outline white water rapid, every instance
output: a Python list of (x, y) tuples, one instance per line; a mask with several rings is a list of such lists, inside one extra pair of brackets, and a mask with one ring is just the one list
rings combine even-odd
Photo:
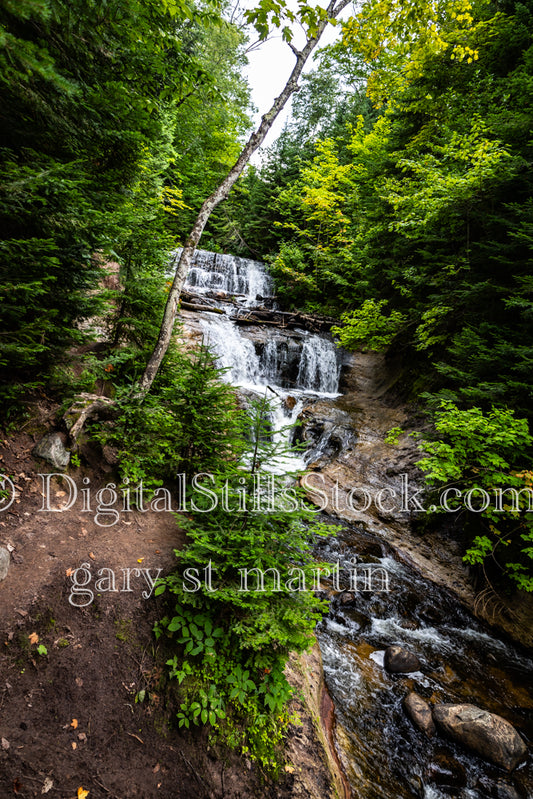
[[(210, 252), (205, 250), (196, 250), (193, 264), (189, 271), (184, 285), (185, 289), (193, 293), (202, 294), (214, 293), (227, 295), (236, 299), (241, 299), (244, 305), (251, 307), (265, 300), (272, 299), (274, 290), (273, 281), (262, 263), (230, 255)], [(178, 249), (174, 256), (174, 264), (178, 260), (182, 249)]]
[[(340, 362), (335, 344), (329, 337), (310, 333), (304, 329), (284, 330), (275, 327), (251, 332), (249, 327), (242, 327), (235, 322), (235, 313), (259, 307), (266, 300), (271, 308), (273, 304), (273, 282), (264, 265), (256, 261), (198, 250), (184, 287), (189, 293), (217, 299), (217, 312), (202, 311), (199, 321), (204, 340), (217, 358), (219, 366), (226, 370), (222, 379), (244, 390), (246, 394), (259, 398), (266, 397), (270, 406), (270, 421), (273, 441), (286, 449), (290, 447), (293, 427), (307, 397), (335, 397), (338, 393)], [(278, 473), (299, 471), (305, 469), (305, 456), (294, 452), (286, 452), (270, 465), (271, 471)]]

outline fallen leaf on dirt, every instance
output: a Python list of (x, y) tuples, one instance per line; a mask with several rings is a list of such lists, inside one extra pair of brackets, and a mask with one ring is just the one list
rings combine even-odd
[(61, 497), (66, 495), (66, 492), (64, 491), (56, 491), (55, 494), (56, 497)]
[(78, 687), (82, 687), (83, 686), (83, 682), (82, 678), (78, 677), (76, 677), (75, 680), (76, 684)]
[(289, 773), (293, 773), (295, 770), (296, 769), (292, 766), (288, 765), (285, 766), (285, 771)]
[(78, 788), (77, 797), (79, 799), (86, 799), (89, 793), (89, 790), (85, 790), (81, 787)]
[(95, 556), (91, 551), (89, 554), (89, 557), (93, 560), (95, 560)]
[(69, 577), (72, 575), (74, 570), (70, 567), (66, 570), (66, 576)]
[(156, 773), (160, 770), (160, 764), (158, 763), (154, 766), (153, 771), (154, 775)]
[(73, 720), (72, 718), (71, 725), (69, 725), (75, 729), (77, 729), (78, 725), (78, 721), (75, 717)]
[(144, 557), (140, 558), (139, 559), (138, 557), (137, 562), (141, 564), (144, 560)]
[(78, 734), (78, 740), (82, 741), (83, 742), (87, 740), (87, 737), (85, 733), (82, 732)]
[(44, 782), (41, 792), (41, 794), (45, 794), (47, 793), (52, 789), (53, 785), (53, 780), (49, 777), (47, 777)]
[(31, 645), (38, 643), (39, 639), (39, 637), (37, 633), (36, 632), (32, 632), (28, 637), (29, 640)]
[(160, 554), (161, 551), (159, 550), (155, 550), (155, 554)]
[(71, 746), (73, 750), (76, 750), (77, 748), (77, 743), (75, 742), (71, 742)]
[(1, 742), (1, 746), (3, 750), (5, 750), (9, 749), (10, 745), (9, 741), (6, 739), (2, 737)]

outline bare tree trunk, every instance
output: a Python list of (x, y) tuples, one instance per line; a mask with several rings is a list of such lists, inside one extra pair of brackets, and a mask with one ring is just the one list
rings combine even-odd
[(330, 0), (326, 12), (327, 16), (318, 22), (315, 35), (308, 38), (301, 51), (290, 45), (296, 57), (296, 63), (281, 93), (275, 100), (271, 108), (262, 118), (259, 127), (250, 137), (236, 162), (222, 182), (204, 202), (193, 227), (184, 245), (167, 301), (159, 334), (159, 338), (136, 389), (139, 396), (145, 395), (149, 390), (157, 374), (170, 342), (176, 317), (178, 304), (183, 284), (190, 268), (197, 245), (212, 212), (227, 196), (253, 154), (261, 145), (278, 115), (291, 95), (298, 87), (298, 82), (306, 62), (319, 41), (330, 19), (335, 19), (351, 0)]

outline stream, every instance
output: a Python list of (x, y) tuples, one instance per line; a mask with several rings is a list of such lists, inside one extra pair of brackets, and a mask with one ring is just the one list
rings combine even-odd
[[(403, 711), (402, 701), (411, 690), (431, 702), (471, 703), (502, 716), (513, 724), (528, 744), (533, 740), (533, 660), (466, 611), (453, 595), (401, 562), (387, 542), (354, 524), (341, 524), (337, 535), (321, 541), (316, 548), (317, 559), (340, 564), (340, 572), (367, 567), (387, 577), (369, 590), (332, 592), (330, 611), (317, 628), (326, 684), (333, 700), (336, 714), (335, 744), (354, 798), (359, 799), (485, 799), (533, 799), (533, 768), (528, 760), (510, 774), (437, 734), (430, 740), (415, 727)], [(348, 361), (329, 336), (297, 328), (239, 326), (236, 321), (255, 307), (275, 307), (272, 280), (261, 263), (199, 250), (184, 287), (215, 307), (217, 312), (182, 312), (183, 322), (191, 337), (202, 338), (216, 355), (227, 382), (239, 387), (244, 396), (267, 397), (271, 400), (270, 421), (274, 438), (289, 447), (293, 436), (290, 426), (315, 403), (333, 403), (339, 396), (339, 381)], [(285, 452), (270, 468), (275, 473), (302, 470), (328, 453), (328, 433), (310, 440), (306, 452)], [(407, 674), (389, 674), (383, 667), (384, 649), (397, 643), (420, 657), (420, 671)]]

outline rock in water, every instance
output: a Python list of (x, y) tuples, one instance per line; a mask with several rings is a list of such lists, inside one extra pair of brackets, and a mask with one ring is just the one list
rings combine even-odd
[(470, 704), (439, 704), (434, 707), (433, 714), (433, 719), (438, 728), (457, 742), (462, 744), (476, 753), (509, 771), (513, 770), (527, 754), (527, 748), (525, 743), (512, 725), (501, 717)]
[(57, 432), (46, 434), (36, 446), (33, 451), (33, 454), (46, 460), (55, 468), (63, 470), (67, 467), (70, 459), (70, 454), (66, 449), (60, 434)]
[(465, 768), (447, 752), (440, 751), (436, 753), (427, 770), (427, 777), (430, 782), (443, 787), (452, 788), (459, 788), (467, 786), (467, 777)]
[(388, 647), (385, 652), (384, 661), (384, 666), (387, 671), (391, 673), (408, 673), (420, 670), (420, 662), (417, 656), (402, 647), (397, 645), (393, 645)]
[(0, 547), (0, 581), (4, 580), (7, 576), (10, 564), (10, 553), (6, 547)]
[(403, 706), (405, 711), (416, 727), (425, 733), (428, 737), (432, 737), (436, 733), (436, 728), (433, 721), (431, 709), (429, 705), (424, 699), (413, 691), (404, 698)]
[(497, 785), (497, 799), (520, 799), (519, 795), (513, 786), (507, 784), (500, 780)]

